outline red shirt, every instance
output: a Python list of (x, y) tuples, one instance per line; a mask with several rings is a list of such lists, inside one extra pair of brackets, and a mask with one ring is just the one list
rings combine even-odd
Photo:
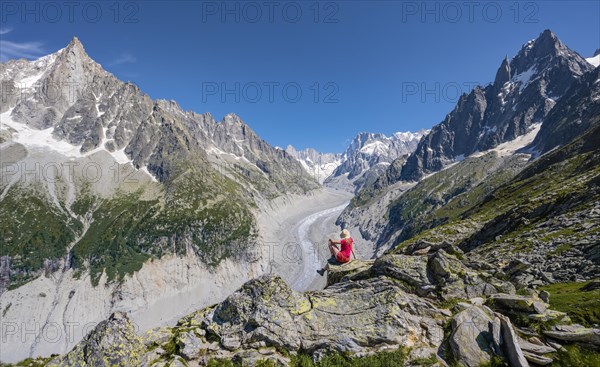
[(350, 258), (352, 250), (353, 243), (353, 239), (350, 237), (343, 239), (340, 242), (341, 248), (340, 252), (345, 256), (349, 258)]

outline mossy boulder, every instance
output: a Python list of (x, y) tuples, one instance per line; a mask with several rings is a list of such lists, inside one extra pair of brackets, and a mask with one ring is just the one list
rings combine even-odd
[(83, 367), (87, 366), (104, 367), (127, 367), (140, 365), (143, 355), (147, 351), (141, 339), (137, 334), (133, 325), (125, 313), (117, 312), (111, 315), (108, 319), (101, 322), (70, 352), (63, 356), (55, 358), (48, 363), (47, 367)]
[(350, 279), (368, 270), (372, 265), (374, 261), (372, 260), (355, 260), (344, 264), (328, 264), (327, 269), (327, 286), (330, 286), (341, 281), (343, 278)]

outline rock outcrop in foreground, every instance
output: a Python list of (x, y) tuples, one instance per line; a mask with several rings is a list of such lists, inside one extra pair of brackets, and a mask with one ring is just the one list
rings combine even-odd
[[(485, 263), (466, 262), (457, 247), (443, 243), (412, 246), (402, 254), (390, 254), (373, 261), (357, 261), (341, 266), (332, 266), (328, 273), (329, 285), (325, 290), (302, 293), (294, 292), (279, 276), (265, 275), (249, 281), (222, 303), (197, 311), (179, 320), (176, 326), (156, 328), (138, 337), (126, 315), (118, 313), (100, 324), (68, 354), (53, 359), (47, 366), (205, 366), (212, 360), (227, 359), (253, 366), (264, 359), (281, 366), (288, 366), (293, 355), (306, 353), (316, 361), (328, 354), (339, 353), (361, 356), (402, 348), (408, 350), (408, 361), (427, 358), (441, 367), (455, 361), (464, 366), (476, 367), (498, 357), (511, 366), (545, 365), (551, 363), (553, 354), (566, 342), (600, 346), (600, 331), (571, 324), (566, 314), (548, 309), (548, 305), (535, 290), (528, 290), (529, 295), (517, 295), (512, 284), (502, 279), (502, 271), (493, 269)], [(521, 325), (526, 318), (528, 329)]]

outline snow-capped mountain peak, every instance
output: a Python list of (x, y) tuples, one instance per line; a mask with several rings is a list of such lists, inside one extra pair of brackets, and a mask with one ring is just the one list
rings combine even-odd
[(415, 150), (421, 137), (430, 132), (423, 129), (417, 132), (397, 132), (389, 136), (381, 133), (361, 132), (354, 138), (342, 154), (332, 153), (322, 153), (310, 148), (302, 150), (296, 150), (291, 144), (284, 150), (299, 161), (307, 172), (319, 182), (331, 187), (352, 191), (361, 187), (366, 182), (374, 178), (381, 173), (397, 158), (403, 155), (409, 154)]
[(461, 97), (456, 106), (441, 123), (433, 127), (432, 132), (420, 143), (415, 152), (407, 160), (400, 174), (396, 179), (404, 181), (418, 181), (426, 174), (440, 170), (456, 161), (456, 157), (466, 157), (475, 152), (488, 150), (525, 134), (536, 124), (542, 122), (558, 101), (565, 96), (571, 84), (593, 69), (589, 62), (563, 44), (550, 30), (545, 30), (538, 38), (525, 44), (510, 62), (505, 58), (497, 72), (494, 83), (474, 88), (470, 93)]
[(349, 190), (351, 191), (360, 189), (366, 183), (374, 179), (380, 174), (397, 158), (404, 155), (412, 153), (416, 148), (421, 137), (427, 134), (430, 130), (421, 130), (417, 132), (397, 132), (388, 137), (384, 134), (363, 132), (358, 134), (349, 145), (342, 156), (342, 162), (325, 182), (326, 185)]

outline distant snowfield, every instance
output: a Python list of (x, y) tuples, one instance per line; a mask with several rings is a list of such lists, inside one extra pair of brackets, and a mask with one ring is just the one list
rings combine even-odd
[(34, 75), (21, 79), (19, 83), (22, 87), (27, 88), (31, 88), (44, 74), (46, 70), (43, 70), (38, 73)]
[(360, 150), (360, 152), (366, 154), (370, 155), (377, 154), (381, 155), (386, 153), (389, 149), (387, 145), (380, 141), (375, 141), (375, 142), (364, 145)]
[(586, 61), (592, 65), (596, 67), (598, 67), (600, 64), (600, 54), (599, 54), (595, 56), (590, 58), (586, 58)]
[[(34, 86), (50, 68), (56, 59), (62, 52), (65, 49), (60, 49), (60, 50), (52, 54), (44, 56), (36, 60), (27, 63), (23, 69), (18, 69), (16, 73), (13, 75), (13, 79), (16, 85), (21, 88), (30, 88)], [(8, 75), (13, 72), (13, 68), (10, 67), (5, 69), (4, 75)]]

